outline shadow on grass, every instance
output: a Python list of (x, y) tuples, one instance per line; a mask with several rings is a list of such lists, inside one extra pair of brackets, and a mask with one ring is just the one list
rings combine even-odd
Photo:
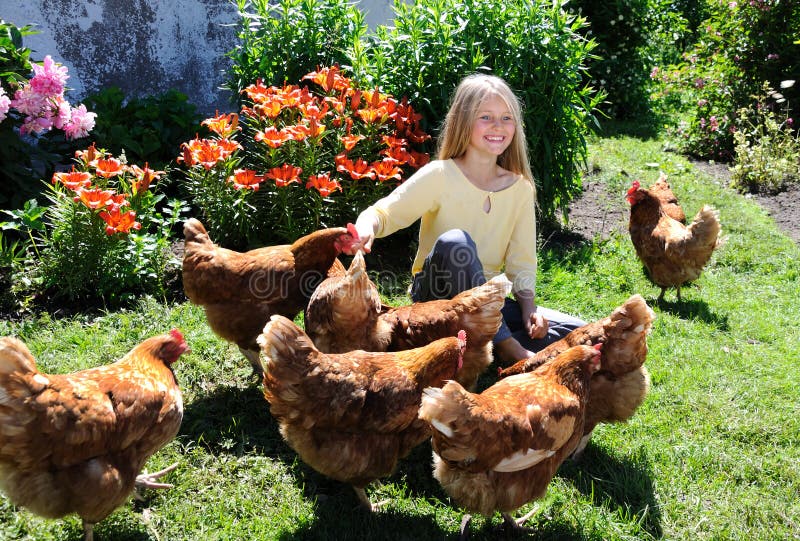
[(191, 439), (206, 448), (214, 454), (231, 454), (238, 455), (255, 453), (275, 457), (291, 464), (294, 460), (295, 454), (284, 442), (278, 430), (278, 424), (269, 412), (269, 404), (264, 398), (260, 385), (253, 385), (243, 388), (232, 386), (219, 386), (209, 393), (186, 404), (179, 437)]
[(722, 331), (729, 331), (730, 329), (728, 316), (714, 313), (706, 302), (701, 300), (686, 300), (684, 293), (682, 301), (673, 300), (675, 301), (663, 300), (658, 303), (656, 297), (647, 301), (650, 306), (658, 306), (660, 310), (670, 313), (686, 320), (698, 320), (715, 327)]
[(355, 497), (346, 501), (338, 501), (333, 498), (318, 500), (315, 511), (315, 521), (303, 528), (285, 533), (278, 538), (282, 540), (335, 540), (339, 541), (354, 540), (408, 540), (447, 539), (447, 534), (436, 522), (433, 516), (409, 515), (400, 510), (385, 509), (371, 514), (358, 506)]
[(636, 516), (642, 528), (655, 538), (662, 538), (661, 516), (654, 492), (652, 468), (644, 452), (639, 452), (633, 459), (622, 460), (607, 453), (606, 450), (590, 443), (579, 461), (566, 460), (557, 475), (572, 482), (577, 490), (593, 499), (596, 505), (602, 505), (624, 517)]

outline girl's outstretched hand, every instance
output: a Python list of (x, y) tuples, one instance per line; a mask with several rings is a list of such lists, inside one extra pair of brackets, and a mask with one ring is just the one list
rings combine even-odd
[(529, 336), (533, 339), (540, 339), (546, 337), (549, 327), (549, 321), (536, 311), (530, 314), (528, 321), (526, 321), (525, 326)]
[(369, 254), (375, 238), (375, 230), (377, 226), (377, 220), (368, 210), (361, 213), (356, 221), (355, 225), (348, 224), (348, 230), (353, 226), (358, 238), (351, 246), (351, 253), (348, 255), (354, 255), (359, 249)]

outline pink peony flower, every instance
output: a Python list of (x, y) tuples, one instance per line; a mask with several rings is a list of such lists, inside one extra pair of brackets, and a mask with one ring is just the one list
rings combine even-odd
[(5, 119), (10, 108), (11, 100), (6, 94), (2, 87), (0, 87), (0, 123)]
[(71, 107), (68, 101), (56, 96), (55, 100), (56, 110), (54, 111), (53, 126), (57, 129), (63, 129), (70, 122), (71, 116)]
[(47, 101), (45, 97), (33, 91), (30, 85), (27, 84), (22, 88), (16, 91), (10, 105), (22, 114), (33, 117), (40, 115), (42, 109), (47, 106)]
[(43, 96), (48, 97), (58, 96), (63, 94), (66, 80), (69, 76), (67, 74), (68, 69), (64, 66), (60, 66), (53, 61), (49, 54), (44, 58), (43, 65), (33, 64), (34, 76), (30, 82), (33, 91)]
[(70, 120), (63, 128), (68, 139), (75, 139), (87, 136), (90, 131), (94, 128), (95, 124), (96, 113), (87, 111), (86, 106), (82, 104), (71, 110), (71, 116)]

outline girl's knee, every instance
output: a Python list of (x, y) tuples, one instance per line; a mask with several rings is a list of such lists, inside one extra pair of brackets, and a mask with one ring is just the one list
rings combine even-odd
[(438, 237), (433, 247), (433, 251), (442, 254), (448, 254), (455, 251), (470, 250), (477, 251), (474, 241), (466, 231), (459, 229), (451, 229)]

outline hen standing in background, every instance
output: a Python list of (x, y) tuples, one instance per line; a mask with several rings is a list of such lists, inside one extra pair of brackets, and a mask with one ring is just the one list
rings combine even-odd
[(622, 305), (613, 310), (609, 316), (574, 330), (563, 339), (538, 352), (534, 357), (521, 361), (499, 373), (500, 378), (532, 371), (555, 358), (561, 353), (574, 346), (603, 344), (603, 368), (592, 376), (585, 416), (584, 435), (573, 455), (577, 459), (585, 448), (596, 425), (600, 423), (623, 422), (630, 418), (645, 399), (650, 385), (649, 373), (643, 364), (647, 355), (646, 336), (650, 333), (655, 314), (638, 294), (632, 296)]
[[(560, 354), (552, 361), (531, 372), (509, 377), (498, 382), (479, 394), (468, 393), (457, 382), (451, 381), (441, 388), (425, 388), (419, 415), (433, 428), (434, 474), (448, 494), (464, 509), (491, 517), (495, 511), (500, 511), (508, 528), (520, 528), (530, 515), (515, 521), (509, 514), (528, 502), (542, 497), (556, 471), (563, 461), (577, 446), (583, 434), (584, 418), (591, 375), (600, 368), (600, 346), (575, 346)], [(468, 519), (462, 522), (462, 540), (467, 536)]]
[(185, 293), (192, 303), (203, 306), (210, 327), (217, 335), (236, 344), (253, 367), (254, 372), (260, 372), (259, 353), (256, 339), (271, 315), (279, 314), (292, 319), (305, 308), (313, 291), (332, 269), (336, 272), (345, 271), (336, 257), (343, 252), (349, 252), (354, 241), (358, 239), (353, 228), (332, 228), (320, 230), (300, 238), (290, 245), (280, 245), (261, 248), (242, 253), (216, 246), (210, 239), (202, 223), (195, 219), (188, 219), (184, 225), (185, 249), (182, 274)]
[(136, 486), (151, 488), (170, 487), (153, 481), (175, 467), (151, 474), (138, 475), (148, 458), (172, 439), (178, 432), (183, 416), (182, 396), (171, 366), (189, 348), (180, 332), (174, 329), (171, 333), (146, 339), (116, 363), (64, 375), (49, 375), (38, 372), (33, 356), (23, 342), (13, 337), (0, 338), (0, 486), (13, 503), (44, 517), (55, 519), (75, 512), (82, 520), (86, 541), (93, 540), (93, 526), (124, 503)]
[(326, 353), (342, 353), (357, 349), (369, 351), (398, 351), (424, 346), (440, 338), (455, 336), (460, 329), (466, 331), (469, 339), (457, 380), (470, 390), (492, 361), (492, 339), (499, 328), (502, 320), (501, 310), (506, 296), (510, 291), (511, 283), (503, 277), (496, 277), (484, 284), (463, 292), (450, 299), (415, 303), (400, 307), (389, 307), (382, 304), (377, 288), (367, 275), (363, 254), (359, 250), (346, 273), (330, 277), (323, 281), (311, 297), (304, 319), (305, 330), (317, 348)]
[(683, 284), (697, 279), (708, 262), (714, 250), (721, 245), (720, 232), (719, 213), (707, 204), (699, 211), (690, 225), (686, 226), (670, 216), (659, 198), (648, 190), (641, 187), (639, 181), (635, 181), (625, 196), (631, 207), (629, 226), (630, 236), (638, 256), (646, 268), (651, 281), (662, 289), (656, 302), (662, 302), (667, 287), (677, 287), (677, 299), (681, 301), (680, 288)]
[(318, 351), (305, 333), (291, 321), (281, 316), (273, 316), (258, 341), (262, 349), (265, 396), (270, 404), (270, 412), (278, 421), (283, 437), (305, 462), (322, 474), (353, 486), (361, 502), (372, 511), (381, 504), (371, 505), (363, 488), (374, 480), (392, 474), (398, 461), (431, 435), (427, 424), (417, 418), (422, 392), (426, 387), (438, 386), (455, 377), (461, 367), (466, 338), (462, 330), (457, 337), (444, 338), (421, 348), (393, 353), (354, 351), (342, 354), (325, 354)]

